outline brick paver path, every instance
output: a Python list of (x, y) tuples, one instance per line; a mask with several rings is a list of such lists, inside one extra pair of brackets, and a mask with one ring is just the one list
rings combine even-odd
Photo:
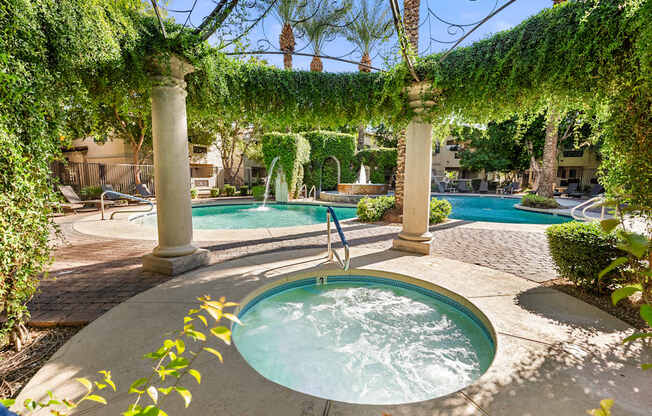
[[(168, 276), (142, 271), (140, 257), (150, 252), (156, 243), (149, 241), (119, 240), (84, 235), (73, 230), (71, 222), (80, 217), (57, 218), (63, 240), (59, 240), (54, 263), (50, 269), (50, 275), (41, 282), (39, 292), (29, 305), (32, 316), (31, 324), (38, 326), (61, 324), (82, 324), (92, 321), (108, 310), (132, 296), (168, 280)], [(542, 232), (521, 232), (461, 227), (462, 222), (433, 227), (435, 239), (433, 255), (440, 256), (504, 271), (535, 281), (543, 281), (555, 278), (545, 236)], [(285, 250), (312, 248), (325, 248), (325, 231), (299, 234), (280, 238), (271, 238), (241, 242), (199, 242), (200, 246), (210, 250), (212, 264), (240, 257)], [(353, 251), (357, 247), (371, 247), (382, 250), (391, 248), (393, 240), (401, 229), (395, 225), (372, 225), (353, 222), (342, 225)]]

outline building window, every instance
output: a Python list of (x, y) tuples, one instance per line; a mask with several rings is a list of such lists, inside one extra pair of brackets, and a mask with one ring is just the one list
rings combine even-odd
[(441, 149), (441, 143), (437, 140), (435, 143), (435, 154), (439, 154)]
[(196, 154), (206, 154), (207, 152), (207, 148), (204, 146), (193, 146), (193, 153)]

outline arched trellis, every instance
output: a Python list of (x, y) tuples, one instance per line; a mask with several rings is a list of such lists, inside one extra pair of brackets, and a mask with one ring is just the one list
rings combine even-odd
[(323, 168), (325, 164), (328, 159), (332, 159), (336, 162), (337, 168), (337, 180), (338, 184), (341, 183), (341, 164), (338, 158), (333, 155), (329, 155), (324, 159), (320, 165), (319, 169), (320, 173), (319, 180), (319, 190), (317, 191), (321, 192), (322, 186), (322, 182)]

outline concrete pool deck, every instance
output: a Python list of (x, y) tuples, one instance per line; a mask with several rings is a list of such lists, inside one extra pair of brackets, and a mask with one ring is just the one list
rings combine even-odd
[[(621, 340), (634, 331), (628, 325), (600, 310), (572, 297), (508, 273), (444, 258), (412, 255), (375, 248), (353, 249), (352, 268), (397, 272), (434, 283), (466, 297), (486, 314), (498, 333), (498, 350), (493, 366), (475, 383), (453, 395), (414, 404), (394, 406), (366, 406), (332, 402), (293, 391), (266, 380), (249, 367), (234, 347), (218, 346), (224, 357), (224, 365), (209, 356), (201, 356), (196, 363), (203, 376), (199, 387), (191, 377), (184, 381), (194, 395), (190, 408), (184, 410), (182, 400), (176, 395), (165, 396), (161, 405), (169, 415), (193, 414), (306, 416), (391, 415), (579, 415), (597, 406), (602, 398), (615, 398), (614, 414), (648, 415), (652, 405), (649, 376), (639, 368), (639, 363), (652, 360), (652, 351), (638, 343), (623, 345)], [(83, 394), (83, 387), (74, 381), (75, 377), (90, 376), (103, 369), (111, 370), (119, 391), (108, 396), (109, 406), (86, 404), (75, 414), (115, 415), (125, 410), (129, 402), (125, 392), (132, 381), (148, 374), (149, 362), (139, 357), (159, 347), (167, 332), (181, 328), (183, 317), (197, 296), (208, 294), (238, 301), (258, 287), (295, 273), (316, 269), (332, 269), (334, 265), (325, 263), (323, 249), (304, 249), (257, 255), (236, 259), (184, 274), (127, 300), (88, 325), (59, 350), (25, 387), (18, 399), (19, 404), (26, 398), (42, 399), (48, 389), (60, 396), (72, 398)]]

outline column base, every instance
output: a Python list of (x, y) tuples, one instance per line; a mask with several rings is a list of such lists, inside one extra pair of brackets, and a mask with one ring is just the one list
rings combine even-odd
[(418, 234), (410, 233), (403, 231), (398, 235), (399, 239), (418, 242), (431, 241), (433, 236), (431, 232), (428, 231), (424, 233)]
[(197, 247), (191, 244), (183, 246), (163, 247), (159, 245), (154, 248), (152, 254), (158, 257), (167, 258), (187, 256), (192, 254), (197, 251)]
[(197, 268), (205, 266), (209, 264), (209, 251), (205, 249), (196, 249), (196, 251), (189, 255), (174, 257), (160, 257), (153, 254), (154, 253), (143, 256), (142, 261), (143, 270), (162, 274), (170, 276), (178, 275)]
[(401, 238), (393, 239), (393, 248), (397, 250), (413, 253), (428, 255), (431, 254), (433, 240), (431, 239), (425, 241), (421, 241), (407, 240)]

